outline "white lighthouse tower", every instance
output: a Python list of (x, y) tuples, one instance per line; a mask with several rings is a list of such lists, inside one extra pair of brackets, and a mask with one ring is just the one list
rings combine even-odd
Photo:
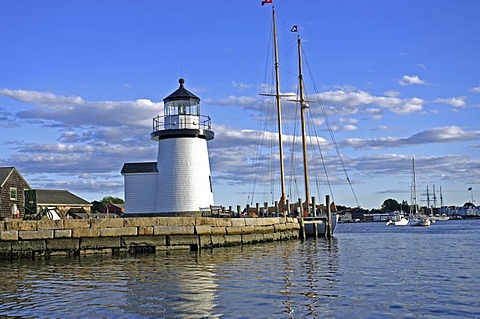
[(151, 135), (151, 139), (158, 142), (157, 170), (158, 170), (154, 208), (155, 213), (190, 213), (199, 212), (201, 207), (208, 207), (214, 204), (211, 180), (207, 141), (214, 139), (214, 133), (211, 129), (211, 118), (200, 114), (200, 99), (184, 88), (184, 79), (180, 78), (178, 82), (180, 86), (177, 90), (164, 99), (164, 115), (153, 118), (153, 131)]

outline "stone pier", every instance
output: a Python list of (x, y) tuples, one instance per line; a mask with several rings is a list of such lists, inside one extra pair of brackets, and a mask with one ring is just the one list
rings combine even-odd
[(193, 250), (234, 245), (251, 244), (272, 241), (277, 241), (298, 238), (300, 226), (296, 218), (230, 218), (192, 217), (140, 217), (136, 218), (41, 220), (18, 220), (0, 221), (0, 259), (33, 258), (40, 256), (61, 255), (77, 256), (94, 253), (106, 253), (111, 254), (153, 252), (161, 250), (184, 249)]

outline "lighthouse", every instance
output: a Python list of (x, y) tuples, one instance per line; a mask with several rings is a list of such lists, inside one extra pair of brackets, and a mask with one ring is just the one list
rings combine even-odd
[(150, 138), (158, 143), (157, 162), (139, 163), (126, 163), (121, 171), (125, 178), (125, 213), (148, 213), (186, 215), (197, 214), (200, 210), (214, 204), (207, 144), (207, 141), (214, 139), (214, 133), (211, 129), (211, 118), (200, 114), (200, 99), (184, 87), (185, 79), (179, 78), (179, 88), (164, 99), (164, 107), (163, 114), (153, 118), (153, 128)]

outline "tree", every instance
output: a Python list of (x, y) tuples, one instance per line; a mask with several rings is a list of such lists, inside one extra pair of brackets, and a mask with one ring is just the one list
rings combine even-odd
[(409, 212), (409, 205), (407, 201), (405, 200), (403, 200), (401, 204), (401, 211), (403, 211), (405, 213)]
[(394, 199), (386, 199), (382, 205), (381, 210), (383, 212), (389, 212), (399, 210), (401, 209), (401, 205)]
[(101, 203), (105, 205), (114, 204), (124, 204), (124, 200), (120, 198), (111, 196), (106, 196), (102, 198)]

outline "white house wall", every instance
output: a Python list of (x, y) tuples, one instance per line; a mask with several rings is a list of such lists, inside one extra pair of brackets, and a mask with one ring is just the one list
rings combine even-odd
[(185, 212), (198, 211), (202, 207), (207, 207), (214, 204), (213, 195), (211, 189), (209, 160), (208, 155), (207, 140), (200, 138), (183, 137), (185, 138), (177, 138), (163, 139), (159, 141), (157, 163), (158, 173), (157, 188), (155, 212)]
[(155, 213), (155, 202), (157, 179), (157, 173), (133, 173), (131, 174), (124, 174), (125, 202), (125, 213)]

